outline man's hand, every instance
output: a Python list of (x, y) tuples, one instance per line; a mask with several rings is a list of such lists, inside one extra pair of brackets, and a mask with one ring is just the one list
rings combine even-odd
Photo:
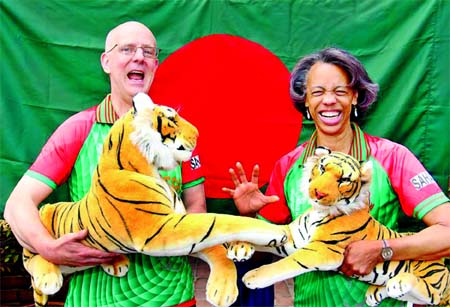
[(87, 237), (88, 232), (86, 229), (75, 233), (67, 234), (57, 239), (42, 245), (42, 249), (38, 250), (39, 254), (47, 260), (55, 264), (78, 267), (79, 266), (94, 266), (99, 264), (112, 262), (119, 254), (102, 251), (86, 246), (80, 242)]
[(260, 192), (258, 185), (259, 175), (259, 166), (255, 165), (252, 172), (251, 182), (249, 182), (242, 165), (238, 162), (236, 165), (237, 173), (232, 167), (229, 171), (232, 181), (235, 186), (235, 189), (225, 188), (225, 186), (222, 190), (230, 194), (234, 201), (241, 215), (248, 216), (254, 216), (256, 212), (260, 210), (263, 206), (269, 203), (280, 200), (277, 196), (267, 196)]

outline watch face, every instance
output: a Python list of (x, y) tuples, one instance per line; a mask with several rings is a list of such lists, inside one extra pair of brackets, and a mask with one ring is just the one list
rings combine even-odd
[(385, 260), (389, 260), (391, 259), (393, 255), (393, 250), (389, 247), (387, 247), (382, 249), (382, 253), (381, 254), (383, 259)]

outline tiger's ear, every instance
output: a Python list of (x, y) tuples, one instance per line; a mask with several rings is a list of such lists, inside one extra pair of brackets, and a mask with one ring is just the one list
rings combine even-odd
[(323, 146), (318, 146), (315, 151), (315, 155), (320, 157), (324, 155), (332, 153), (330, 152), (332, 151), (328, 148)]
[(373, 164), (372, 161), (368, 160), (370, 161), (361, 162), (360, 173), (361, 171), (361, 181), (366, 182), (371, 182)]
[(138, 93), (133, 97), (133, 107), (135, 112), (138, 113), (145, 108), (148, 108), (153, 109), (154, 105), (154, 104), (151, 98), (146, 94), (142, 92)]

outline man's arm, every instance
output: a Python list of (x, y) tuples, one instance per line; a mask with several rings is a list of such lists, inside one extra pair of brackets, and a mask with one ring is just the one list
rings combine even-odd
[(36, 179), (26, 175), (23, 176), (14, 189), (6, 203), (4, 215), (6, 221), (9, 223), (14, 234), (20, 244), (31, 251), (36, 252), (52, 263), (74, 266), (79, 266), (96, 265), (102, 263), (111, 261), (117, 254), (100, 251), (86, 246), (79, 242), (87, 236), (87, 230), (65, 235), (55, 240), (49, 233), (40, 221), (39, 213), (37, 207), (52, 191), (50, 187)]
[[(31, 177), (25, 175), (20, 180), (14, 189), (6, 203), (4, 215), (6, 220), (10, 225), (17, 239), (22, 246), (33, 252), (38, 252), (45, 249), (46, 242), (53, 240), (53, 239), (40, 221), (39, 215), (37, 207), (52, 191), (50, 187), (43, 183)], [(41, 240), (34, 240), (39, 237)]]
[(188, 213), (205, 213), (207, 210), (206, 205), (206, 201), (204, 189), (204, 185), (203, 184), (199, 184), (192, 187), (188, 188), (183, 191), (183, 201), (185, 206)]

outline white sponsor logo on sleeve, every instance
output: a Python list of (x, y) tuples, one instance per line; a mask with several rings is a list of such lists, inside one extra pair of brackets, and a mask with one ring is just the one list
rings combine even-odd
[(190, 164), (192, 169), (194, 170), (200, 168), (201, 166), (200, 160), (198, 155), (191, 157)]
[(420, 190), (426, 186), (431, 184), (435, 182), (432, 176), (427, 172), (422, 172), (412, 178), (411, 178), (410, 182), (412, 183), (416, 190)]

